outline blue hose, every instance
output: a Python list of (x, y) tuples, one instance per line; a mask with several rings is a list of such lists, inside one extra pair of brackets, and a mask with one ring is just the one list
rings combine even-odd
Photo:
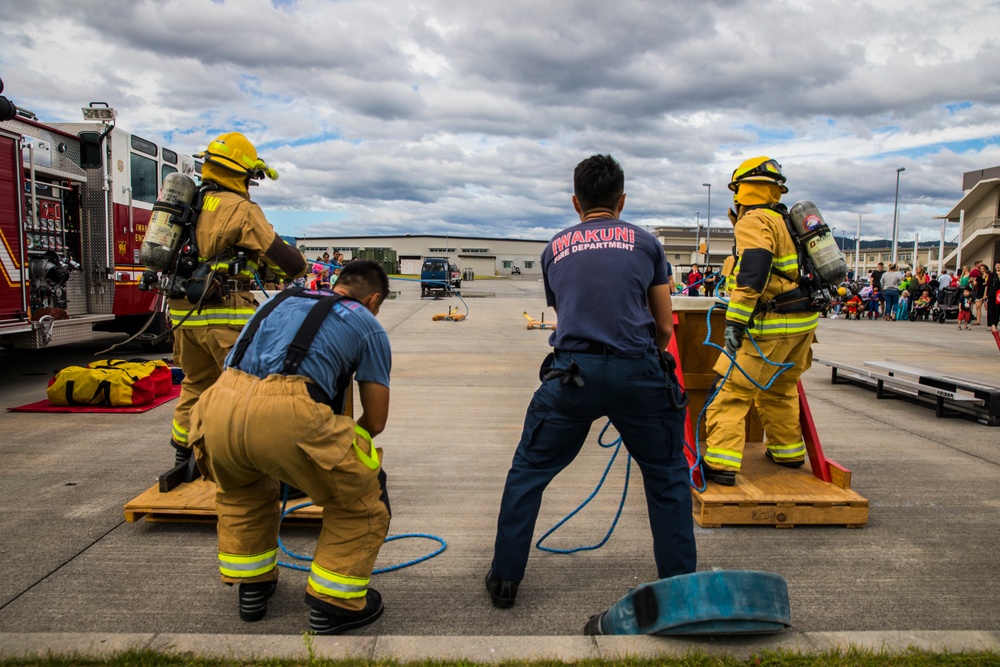
[[(425, 555), (402, 563), (375, 569), (371, 574), (382, 574), (405, 568), (433, 558), (446, 550), (447, 544), (443, 538), (435, 535), (424, 533), (408, 533), (404, 534), (386, 536), (384, 543), (407, 538), (421, 538), (428, 539), (438, 542), (440, 546), (435, 550)], [(301, 503), (286, 509), (288, 492), (288, 488), (285, 484), (281, 516), (278, 524), (289, 514), (297, 510), (313, 505), (312, 502)], [(279, 530), (278, 541), (278, 546), (285, 554), (295, 559), (311, 562), (313, 558), (307, 555), (294, 553), (286, 547), (281, 539)], [(310, 567), (283, 561), (278, 561), (279, 566), (302, 571), (310, 571)]]

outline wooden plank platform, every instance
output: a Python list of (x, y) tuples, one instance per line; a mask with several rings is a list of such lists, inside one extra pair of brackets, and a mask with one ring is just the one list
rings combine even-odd
[[(126, 522), (133, 523), (141, 519), (151, 523), (161, 522), (214, 523), (217, 519), (215, 504), (216, 487), (214, 483), (200, 478), (192, 482), (183, 484), (166, 493), (161, 493), (156, 484), (136, 497), (124, 506)], [(322, 522), (322, 508), (311, 505), (292, 512), (283, 520), (283, 524), (318, 525)], [(310, 502), (308, 498), (289, 501), (289, 506)]]
[(737, 476), (737, 486), (729, 487), (709, 482), (704, 492), (693, 491), (693, 516), (702, 528), (714, 528), (731, 525), (769, 525), (781, 528), (789, 528), (798, 525), (829, 525), (859, 528), (868, 523), (869, 501), (850, 489), (821, 481), (811, 473), (808, 464), (798, 469), (784, 468), (765, 459), (763, 443), (748, 443), (744, 452), (743, 470)]

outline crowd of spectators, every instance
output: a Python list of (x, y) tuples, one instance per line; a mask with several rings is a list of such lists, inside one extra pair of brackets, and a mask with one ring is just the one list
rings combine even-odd
[[(829, 309), (821, 315), (830, 318), (906, 321), (929, 320), (935, 315), (945, 315), (940, 321), (955, 319), (960, 329), (971, 330), (972, 326), (986, 325), (990, 331), (996, 331), (1000, 317), (1000, 260), (991, 271), (983, 261), (977, 261), (971, 266), (963, 266), (961, 272), (930, 273), (920, 264), (914, 269), (881, 262), (865, 276), (855, 276), (853, 271), (848, 272), (847, 280), (841, 285)], [(677, 295), (696, 296), (710, 296), (723, 294), (725, 281), (710, 265), (703, 271), (694, 263), (683, 279)]]

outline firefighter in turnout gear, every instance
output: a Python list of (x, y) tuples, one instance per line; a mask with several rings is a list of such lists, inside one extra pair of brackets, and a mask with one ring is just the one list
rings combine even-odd
[[(726, 262), (727, 288), (730, 300), (726, 311), (725, 350), (756, 383), (764, 387), (777, 369), (763, 360), (761, 354), (773, 363), (786, 362), (794, 365), (780, 375), (765, 392), (734, 368), (706, 412), (707, 449), (702, 460), (706, 479), (725, 485), (734, 485), (742, 464), (745, 441), (745, 418), (752, 404), (756, 406), (766, 433), (766, 456), (776, 464), (799, 468), (805, 461), (805, 445), (800, 424), (797, 384), (802, 373), (810, 367), (818, 314), (807, 309), (805, 295), (798, 285), (799, 262), (797, 249), (784, 219), (780, 196), (788, 191), (779, 163), (767, 157), (755, 157), (744, 162), (734, 171), (729, 187), (734, 193), (735, 211), (728, 212), (735, 229), (734, 257)], [(732, 363), (726, 354), (721, 354), (713, 369), (723, 377)], [(760, 354), (746, 337), (747, 333), (756, 340)]]
[(222, 372), (224, 360), (246, 323), (256, 310), (257, 304), (250, 291), (255, 274), (262, 263), (278, 276), (291, 279), (304, 275), (307, 265), (301, 253), (278, 236), (257, 204), (251, 201), (248, 190), (250, 181), (265, 177), (276, 179), (278, 174), (258, 157), (255, 147), (241, 133), (229, 132), (212, 141), (205, 152), (194, 156), (205, 159), (202, 172), (205, 191), (194, 232), (198, 256), (203, 270), (226, 289), (218, 289), (192, 304), (190, 291), (187, 298), (170, 298), (169, 308), (172, 321), (180, 324), (174, 332), (174, 361), (184, 372), (181, 392), (173, 415), (171, 443), (176, 452), (175, 465), (189, 460), (191, 455), (189, 443), (190, 412), (200, 395), (215, 382)]
[[(191, 440), (197, 463), (206, 478), (216, 483), (220, 576), (226, 584), (239, 584), (239, 616), (248, 623), (262, 619), (278, 579), (279, 481), (305, 491), (315, 504), (323, 508), (323, 520), (304, 596), (311, 609), (310, 629), (318, 634), (337, 634), (374, 622), (384, 611), (380, 594), (368, 586), (375, 561), (388, 531), (390, 512), (381, 452), (371, 440), (384, 430), (389, 410), (391, 355), (388, 335), (375, 317), (388, 293), (388, 278), (379, 264), (361, 258), (346, 265), (332, 290), (287, 289), (272, 297), (251, 319), (226, 361), (226, 369), (218, 381), (204, 392), (192, 412)], [(342, 413), (352, 376), (357, 380), (362, 414), (356, 421)]]

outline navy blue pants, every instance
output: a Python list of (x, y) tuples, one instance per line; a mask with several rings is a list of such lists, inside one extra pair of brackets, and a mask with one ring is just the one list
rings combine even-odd
[(523, 578), (543, 492), (552, 479), (575, 459), (586, 439), (594, 420), (609, 417), (642, 472), (653, 540), (655, 564), (660, 578), (693, 572), (697, 566), (687, 462), (684, 456), (684, 410), (673, 408), (669, 397), (674, 387), (655, 352), (634, 360), (607, 355), (556, 351), (552, 368), (562, 369), (575, 361), (585, 382), (584, 388), (555, 379), (541, 383), (527, 410), (522, 434), (506, 481), (499, 513), (492, 572), (502, 579), (519, 581)]

